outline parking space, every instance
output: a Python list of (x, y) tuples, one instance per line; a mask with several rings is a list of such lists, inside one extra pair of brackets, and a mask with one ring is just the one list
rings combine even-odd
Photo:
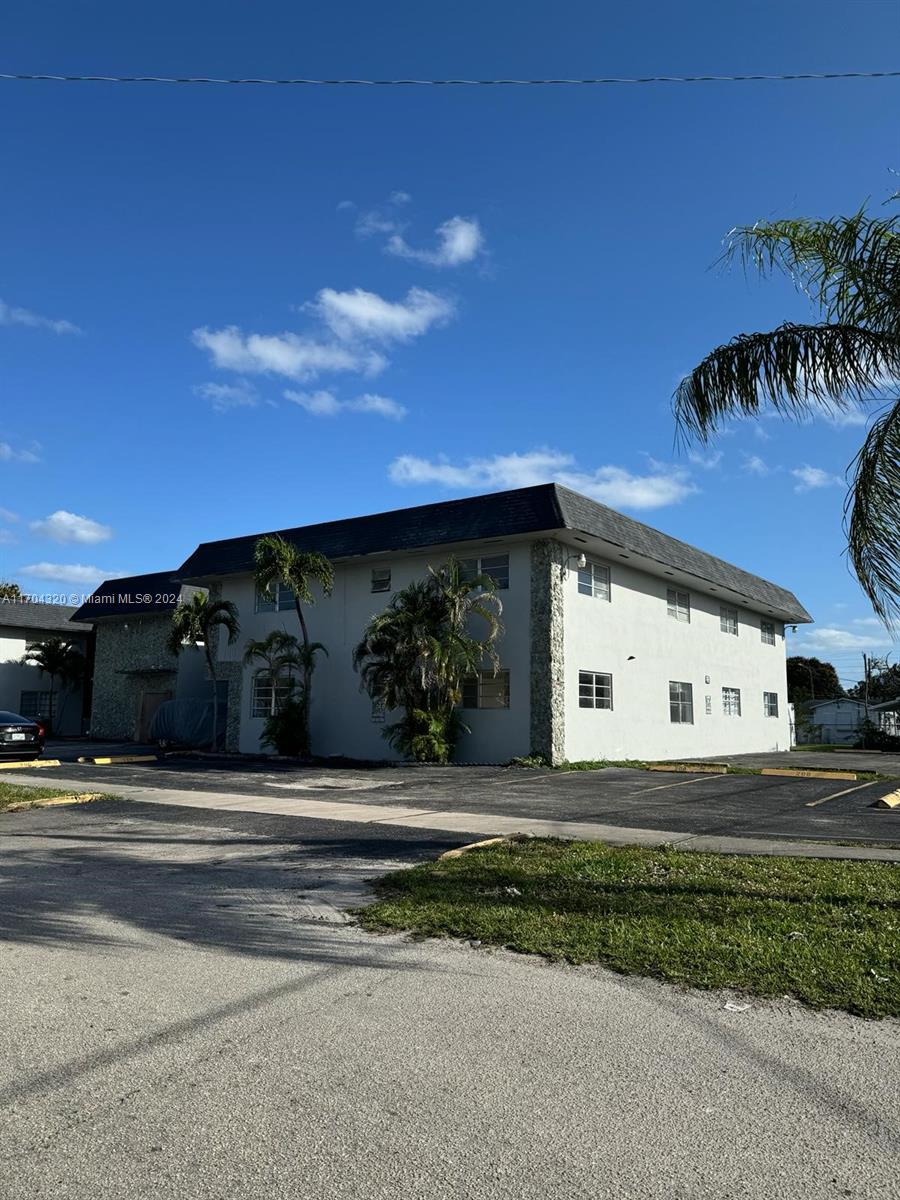
[(109, 792), (128, 788), (136, 798), (165, 800), (166, 793), (194, 794), (199, 805), (284, 813), (315, 810), (317, 806), (353, 805), (355, 814), (370, 808), (373, 820), (388, 821), (396, 809), (398, 825), (432, 816), (440, 828), (440, 813), (477, 815), (482, 821), (501, 817), (506, 830), (510, 819), (565, 824), (600, 824), (631, 829), (666, 830), (693, 836), (802, 839), (900, 845), (900, 811), (874, 807), (879, 797), (897, 788), (896, 782), (856, 783), (849, 781), (752, 775), (681, 774), (614, 768), (592, 772), (560, 772), (494, 767), (424, 767), (412, 766), (299, 768), (294, 765), (169, 758), (155, 763), (117, 764), (102, 767), (70, 763), (53, 770), (16, 771), (15, 778)]

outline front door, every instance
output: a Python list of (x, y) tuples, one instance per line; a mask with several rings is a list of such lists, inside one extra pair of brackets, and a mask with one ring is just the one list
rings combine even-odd
[(139, 714), (135, 736), (135, 742), (147, 742), (150, 738), (150, 731), (154, 715), (161, 704), (172, 699), (172, 691), (156, 691), (152, 692), (142, 691), (140, 699)]

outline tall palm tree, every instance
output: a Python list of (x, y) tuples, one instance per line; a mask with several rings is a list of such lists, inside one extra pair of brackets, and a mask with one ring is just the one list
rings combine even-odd
[(723, 260), (740, 262), (764, 276), (784, 271), (810, 300), (819, 319), (807, 324), (787, 322), (768, 332), (741, 334), (711, 352), (680, 384), (673, 400), (679, 431), (684, 437), (708, 441), (729, 418), (755, 416), (768, 407), (794, 420), (848, 410), (864, 402), (891, 402), (872, 424), (851, 468), (854, 472), (844, 511), (849, 555), (857, 577), (879, 616), (889, 622), (900, 615), (900, 410), (896, 386), (900, 378), (900, 217), (876, 217), (862, 208), (853, 215), (828, 219), (793, 219), (764, 222), (730, 233)]
[(255, 544), (255, 578), (257, 589), (264, 594), (274, 594), (277, 602), (277, 588), (283, 584), (292, 591), (303, 644), (299, 650), (302, 681), (302, 754), (308, 755), (311, 749), (309, 733), (312, 679), (316, 653), (324, 648), (321, 643), (311, 642), (302, 606), (316, 603), (310, 584), (316, 582), (325, 596), (331, 595), (334, 584), (334, 568), (328, 558), (318, 552), (301, 550), (277, 534), (260, 537)]
[[(51, 638), (41, 642), (28, 643), (22, 661), (23, 665), (37, 666), (42, 675), (48, 675), (50, 683), (48, 719), (52, 727), (54, 723), (54, 706), (55, 680), (59, 681), (60, 689), (70, 688), (83, 680), (86, 668), (84, 656), (74, 643), (58, 638)], [(63, 705), (69, 696), (65, 695)]]
[(228, 645), (234, 645), (239, 635), (238, 611), (234, 603), (228, 600), (211, 600), (206, 592), (198, 591), (187, 602), (181, 601), (173, 612), (167, 645), (170, 652), (177, 656), (185, 644), (203, 647), (213, 692), (212, 714), (213, 718), (212, 739), (212, 749), (218, 749), (218, 693), (213, 644), (221, 629), (226, 633)]
[[(464, 678), (480, 669), (486, 659), (496, 672), (500, 662), (495, 644), (502, 632), (500, 618), (502, 607), (492, 580), (484, 575), (472, 580), (463, 580), (459, 562), (451, 561), (395, 594), (387, 608), (370, 619), (362, 639), (354, 651), (354, 665), (361, 675), (363, 688), (388, 709), (403, 709), (403, 719), (385, 729), (385, 736), (393, 747), (420, 761), (447, 761), (463, 727), (455, 710), (461, 699)], [(476, 637), (470, 629), (476, 620), (484, 624), (484, 636)]]
[(269, 715), (275, 715), (278, 710), (278, 691), (280, 682), (283, 678), (288, 681), (293, 680), (293, 672), (301, 666), (301, 649), (296, 638), (283, 630), (274, 630), (261, 640), (252, 639), (247, 642), (243, 659), (244, 665), (259, 664), (270, 680), (272, 691)]

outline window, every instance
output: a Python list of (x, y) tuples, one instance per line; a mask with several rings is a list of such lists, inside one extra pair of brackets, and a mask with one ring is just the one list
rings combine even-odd
[(732, 607), (722, 606), (720, 609), (720, 628), (722, 632), (736, 636), (738, 635), (738, 610)]
[(767, 717), (778, 717), (778, 698), (777, 693), (767, 692), (763, 692), (764, 714)]
[(251, 717), (268, 717), (279, 712), (294, 690), (296, 679), (289, 675), (279, 675), (274, 683), (269, 671), (257, 671), (253, 678), (251, 706)]
[(693, 712), (692, 685), (686, 682), (670, 681), (669, 686), (670, 712), (670, 719), (672, 723), (686, 723), (693, 724)]
[(690, 622), (690, 593), (668, 588), (667, 595), (667, 607), (669, 617), (684, 622)]
[(378, 723), (384, 723), (386, 715), (386, 708), (384, 700), (380, 698), (376, 698), (372, 700), (371, 711), (371, 721)]
[(492, 579), (498, 590), (509, 589), (509, 554), (503, 554), (473, 558), (465, 558), (459, 560), (461, 579), (471, 581), (481, 575), (485, 575)]
[(371, 576), (371, 593), (388, 592), (391, 590), (391, 568), (385, 569), (372, 569)]
[(588, 562), (585, 568), (579, 568), (577, 575), (578, 582), (577, 586), (579, 594), (600, 598), (608, 601), (611, 599), (610, 570), (608, 566), (593, 562)]
[(294, 608), (294, 595), (292, 590), (283, 584), (279, 584), (277, 588), (267, 592), (256, 591), (255, 609), (256, 613), (282, 611)]
[(741, 716), (741, 702), (740, 689), (727, 687), (722, 687), (723, 714), (727, 716)]
[(584, 671), (579, 671), (579, 708), (612, 709), (612, 674)]
[(19, 715), (33, 720), (39, 718), (48, 718), (55, 715), (57, 695), (53, 697), (54, 714), (50, 714), (50, 691), (22, 691), (20, 696)]
[(776, 642), (776, 630), (775, 623), (769, 621), (761, 620), (761, 641), (766, 644), (775, 646)]
[(495, 675), (490, 671), (481, 671), (474, 675), (467, 677), (463, 682), (462, 707), (468, 709), (501, 709), (510, 707), (509, 670), (501, 670)]

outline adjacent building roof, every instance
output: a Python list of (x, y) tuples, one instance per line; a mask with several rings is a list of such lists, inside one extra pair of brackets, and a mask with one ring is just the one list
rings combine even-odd
[(181, 585), (172, 571), (164, 571), (104, 581), (81, 607), (73, 611), (72, 621), (89, 622), (108, 617), (171, 612), (177, 606)]
[[(382, 553), (414, 550), (438, 545), (566, 530), (585, 533), (621, 549), (725, 589), (766, 608), (777, 610), (790, 622), (803, 623), (813, 620), (791, 592), (555, 483), (390, 511), (378, 514), (274, 531), (303, 549), (318, 551), (335, 560)], [(254, 545), (262, 533), (201, 544), (175, 574), (181, 579), (195, 583), (253, 571)]]
[(0, 625), (18, 628), (28, 631), (43, 631), (66, 634), (70, 636), (85, 635), (86, 630), (73, 628), (71, 623), (77, 611), (75, 607), (17, 599), (0, 599)]

